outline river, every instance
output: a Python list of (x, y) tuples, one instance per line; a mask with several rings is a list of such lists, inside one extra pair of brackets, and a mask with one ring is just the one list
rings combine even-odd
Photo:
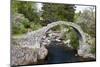
[(42, 65), (40, 64), (54, 64), (67, 63), (81, 62), (85, 62), (94, 61), (96, 60), (92, 58), (83, 58), (77, 55), (78, 56), (74, 56), (77, 54), (77, 50), (73, 49), (75, 50), (69, 49), (71, 48), (66, 47), (62, 44), (60, 44), (56, 42), (52, 42), (47, 48), (48, 49), (48, 53), (47, 57), (43, 60), (38, 60), (40, 61), (36, 64)]

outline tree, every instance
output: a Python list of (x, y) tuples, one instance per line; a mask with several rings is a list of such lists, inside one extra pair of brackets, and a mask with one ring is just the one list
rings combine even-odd
[[(22, 34), (27, 32), (29, 28), (30, 29), (34, 30), (38, 29), (38, 26), (40, 29), (41, 25), (39, 25), (40, 19), (38, 14), (37, 11), (36, 3), (31, 2), (27, 1), (22, 1), (12, 0), (11, 3), (11, 13), (12, 27), (12, 33), (15, 34)], [(32, 27), (33, 25), (34, 27), (35, 28)]]
[(81, 11), (80, 11), (76, 13), (75, 12), (74, 18), (74, 22), (77, 22), (77, 20), (81, 14)]
[(87, 33), (93, 37), (97, 36), (96, 35), (96, 31), (95, 33), (96, 29), (96, 23), (95, 19), (96, 21), (95, 14), (95, 10), (94, 9), (96, 8), (92, 7), (88, 7), (90, 8), (84, 10), (80, 15), (79, 17), (78, 15), (78, 18), (76, 20), (77, 23), (82, 27), (83, 31)]
[(25, 18), (23, 14), (15, 13), (11, 16), (13, 17), (12, 20), (12, 34), (22, 34), (27, 32), (27, 27), (28, 27), (30, 22), (29, 21), (27, 18)]
[(65, 21), (69, 21), (73, 22), (74, 18), (74, 12), (75, 14), (74, 10), (75, 12), (75, 6), (73, 5), (65, 4), (61, 4), (47, 3), (43, 3), (42, 11), (43, 10), (42, 16), (45, 22), (50, 22), (48, 23), (55, 21), (61, 20)]
[(16, 12), (21, 14), (25, 14), (23, 15), (31, 21), (38, 21), (39, 19), (39, 15), (38, 17), (37, 10), (36, 3), (28, 1), (20, 1), (12, 0), (12, 9), (11, 9), (13, 13), (17, 13)]
[(15, 13), (18, 12), (18, 7), (19, 1), (15, 0), (11, 0), (11, 11), (13, 15)]

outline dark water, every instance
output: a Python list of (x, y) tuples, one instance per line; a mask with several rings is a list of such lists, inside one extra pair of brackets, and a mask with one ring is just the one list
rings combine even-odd
[(79, 56), (75, 56), (76, 53), (77, 55), (77, 50), (73, 50), (67, 47), (63, 46), (63, 45), (56, 42), (52, 42), (50, 45), (50, 46), (47, 47), (48, 51), (48, 54), (45, 60), (40, 61), (38, 64), (53, 64), (66, 63), (80, 62), (91, 61), (95, 61), (95, 59), (89, 58), (83, 58)]

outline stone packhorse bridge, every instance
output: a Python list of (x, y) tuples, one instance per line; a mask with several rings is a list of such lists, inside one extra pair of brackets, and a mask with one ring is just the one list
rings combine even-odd
[(78, 51), (78, 55), (85, 57), (94, 57), (90, 52), (90, 48), (91, 48), (89, 44), (86, 43), (87, 39), (86, 40), (86, 35), (83, 31), (80, 26), (76, 24), (71, 22), (61, 21), (56, 21), (58, 22), (53, 22), (42, 28), (38, 30), (30, 32), (25, 35), (26, 36), (22, 38), (17, 40), (17, 43), (23, 47), (34, 48), (41, 48), (41, 43), (40, 43), (43, 37), (46, 33), (47, 31), (54, 27), (58, 25), (64, 25), (69, 26), (73, 28), (77, 34), (79, 38), (79, 47), (77, 51)]
[(41, 44), (40, 43), (43, 37), (49, 29), (50, 29), (58, 25), (62, 25), (62, 24), (67, 26), (71, 26), (75, 31), (77, 34), (79, 38), (79, 45), (78, 54), (82, 56), (84, 55), (82, 54), (89, 53), (90, 49), (89, 50), (90, 46), (85, 42), (87, 41), (86, 36), (86, 35), (83, 31), (80, 26), (76, 24), (71, 22), (61, 21), (56, 21), (58, 22), (53, 22), (42, 28), (38, 30), (27, 33), (25, 37), (17, 42), (20, 44), (23, 44), (25, 48), (26, 45), (26, 47), (35, 48), (40, 48), (41, 46)]

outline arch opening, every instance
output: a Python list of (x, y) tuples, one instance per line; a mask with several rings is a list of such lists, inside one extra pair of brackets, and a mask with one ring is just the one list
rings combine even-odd
[[(63, 21), (59, 21), (57, 22), (53, 22), (49, 24), (48, 24), (46, 28), (47, 28), (45, 32), (44, 31), (45, 34), (50, 30), (55, 27), (59, 25), (63, 25), (67, 27), (68, 26), (72, 28), (77, 35), (76, 35), (78, 38), (78, 48), (80, 44), (79, 40), (80, 41), (83, 41), (84, 40), (83, 37), (82, 31), (83, 32), (80, 27), (77, 25), (73, 23), (69, 22), (63, 22), (65, 21), (61, 22)], [(79, 27), (80, 29), (78, 29)], [(79, 31), (81, 30), (81, 32)]]

